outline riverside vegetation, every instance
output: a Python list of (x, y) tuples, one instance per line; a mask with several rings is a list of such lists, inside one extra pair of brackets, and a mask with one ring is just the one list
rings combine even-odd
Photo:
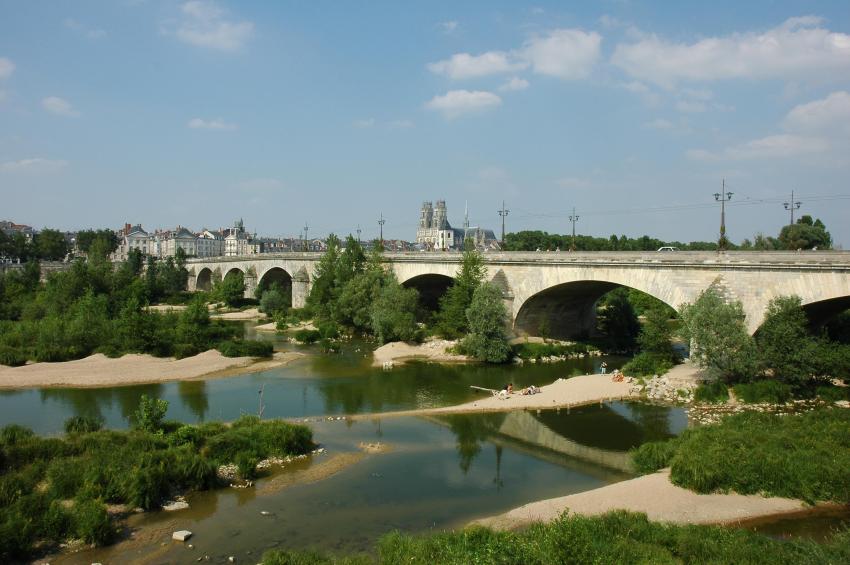
[(15, 366), (31, 361), (52, 362), (77, 359), (99, 352), (113, 357), (128, 353), (146, 353), (161, 357), (186, 357), (217, 347), (226, 356), (269, 356), (272, 352), (269, 343), (241, 341), (238, 327), (211, 320), (206, 305), (207, 296), (201, 294), (188, 298), (188, 307), (180, 314), (149, 311), (146, 305), (162, 301), (186, 301), (186, 272), (182, 256), (160, 262), (149, 257), (144, 272), (141, 253), (132, 253), (128, 261), (115, 267), (106, 257), (95, 253), (97, 246), (93, 245), (88, 260), (77, 260), (67, 272), (51, 273), (43, 284), (39, 281), (40, 271), (37, 261), (29, 261), (23, 269), (0, 275), (0, 364)]
[(804, 540), (782, 541), (748, 531), (715, 526), (682, 526), (650, 522), (645, 515), (620, 511), (596, 517), (563, 516), (549, 524), (535, 524), (520, 532), (497, 532), (480, 526), (460, 531), (417, 536), (395, 532), (383, 536), (378, 543), (376, 556), (349, 556), (339, 557), (310, 552), (269, 551), (262, 558), (263, 565), (357, 565), (380, 564), (384, 565), (419, 564), (500, 564), (519, 563), (528, 564), (643, 563), (666, 564), (689, 563), (763, 563), (797, 565), (803, 564), (846, 563), (850, 558), (850, 532), (837, 533), (830, 542), (822, 544)]
[(117, 528), (107, 504), (125, 505), (129, 508), (154, 509), (169, 497), (188, 491), (207, 490), (221, 485), (216, 471), (222, 464), (236, 464), (243, 479), (254, 477), (258, 461), (270, 457), (306, 454), (314, 447), (311, 430), (305, 426), (276, 421), (262, 421), (254, 416), (244, 416), (229, 425), (213, 422), (193, 426), (163, 420), (169, 403), (143, 396), (133, 419), (133, 429), (125, 432), (101, 430), (101, 421), (86, 417), (71, 418), (65, 423), (66, 435), (60, 438), (43, 438), (20, 426), (10, 425), (0, 429), (0, 558), (5, 560), (26, 558), (35, 552), (52, 550), (61, 542), (73, 538), (94, 545), (107, 544), (116, 537)]

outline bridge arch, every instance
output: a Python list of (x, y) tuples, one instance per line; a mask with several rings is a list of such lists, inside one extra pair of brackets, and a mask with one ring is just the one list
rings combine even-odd
[(419, 302), (421, 306), (430, 312), (438, 311), (440, 299), (454, 283), (454, 278), (447, 275), (435, 273), (428, 273), (414, 276), (401, 283), (405, 288), (413, 288), (417, 290), (419, 294)]
[(670, 298), (647, 292), (643, 289), (607, 280), (576, 280), (557, 284), (543, 289), (527, 298), (520, 304), (514, 320), (514, 332), (521, 335), (539, 335), (544, 328), (550, 337), (565, 339), (592, 335), (596, 329), (596, 307), (599, 300), (608, 293), (620, 287), (633, 288), (656, 298), (675, 309), (677, 305), (671, 302)]
[(222, 279), (223, 280), (229, 278), (238, 274), (242, 274), (244, 280), (246, 274), (243, 270), (237, 267), (232, 267), (226, 271)]
[(197, 290), (208, 291), (212, 289), (212, 283), (213, 273), (211, 269), (207, 267), (203, 267), (199, 272), (196, 278), (196, 282), (195, 286)]
[(278, 287), (291, 304), (292, 300), (292, 285), (293, 277), (284, 267), (274, 266), (267, 269), (258, 277), (257, 292), (257, 297), (260, 298), (263, 292), (272, 287)]

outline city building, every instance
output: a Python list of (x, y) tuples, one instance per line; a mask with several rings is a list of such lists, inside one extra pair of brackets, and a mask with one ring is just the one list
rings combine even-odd
[(240, 219), (234, 223), (233, 228), (227, 229), (224, 238), (224, 256), (240, 256), (257, 254), (262, 253), (263, 249), (262, 242), (256, 240), (256, 235), (248, 234), (244, 228), (243, 220)]
[(196, 248), (196, 253), (198, 257), (209, 257), (222, 256), (224, 253), (224, 237), (220, 231), (213, 231), (205, 228), (197, 235)]
[(177, 253), (177, 249), (182, 249), (186, 256), (198, 256), (197, 251), (198, 236), (183, 227), (178, 226), (176, 230), (165, 232), (161, 232), (154, 235), (155, 239), (158, 243), (158, 253), (151, 253), (160, 258), (169, 257), (174, 257)]
[(423, 203), (420, 213), (419, 226), (417, 230), (416, 243), (424, 250), (453, 250), (464, 249), (464, 241), (472, 241), (475, 247), (480, 250), (499, 249), (499, 245), (493, 231), (469, 225), (468, 210), (465, 215), (463, 228), (453, 228), (448, 220), (446, 204), (444, 200), (438, 200), (435, 207), (429, 200)]

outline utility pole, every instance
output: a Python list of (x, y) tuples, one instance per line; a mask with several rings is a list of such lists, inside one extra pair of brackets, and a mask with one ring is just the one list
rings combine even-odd
[(731, 200), (733, 193), (725, 191), (725, 179), (722, 180), (722, 193), (714, 193), (715, 200), (721, 202), (721, 213), (720, 236), (718, 243), (718, 251), (725, 251), (729, 240), (726, 238), (725, 217), (725, 202)]
[(501, 239), (502, 249), (505, 245), (505, 220), (510, 211), (505, 208), (505, 203), (503, 199), (503, 204), (502, 209), (497, 212), (501, 218), (502, 227), (501, 232)]
[(380, 241), (382, 248), (384, 243), (383, 236), (383, 224), (384, 226), (386, 220), (383, 217), (381, 212), (379, 221), (378, 222), (380, 230)]
[(570, 222), (571, 220), (572, 226), (572, 241), (570, 251), (575, 251), (576, 249), (575, 241), (576, 237), (575, 229), (575, 225), (579, 218), (575, 211), (575, 207), (573, 207), (573, 213), (569, 217)]
[(308, 230), (309, 228), (307, 222), (305, 222), (304, 231), (304, 251), (306, 252), (308, 249)]
[(791, 198), (790, 202), (785, 202), (783, 207), (787, 210), (790, 210), (790, 225), (794, 225), (794, 210), (800, 208), (802, 203), (794, 200), (794, 191), (792, 190), (791, 194)]
[(361, 242), (361, 229), (358, 223), (356, 231), (358, 235), (358, 236), (357, 240), (359, 245)]

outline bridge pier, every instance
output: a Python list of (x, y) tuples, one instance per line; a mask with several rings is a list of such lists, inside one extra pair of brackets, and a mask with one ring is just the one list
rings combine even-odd
[(304, 268), (301, 268), (292, 278), (292, 285), (291, 289), (292, 297), (292, 308), (302, 308), (306, 306), (308, 297), (310, 292), (310, 280), (309, 276)]

